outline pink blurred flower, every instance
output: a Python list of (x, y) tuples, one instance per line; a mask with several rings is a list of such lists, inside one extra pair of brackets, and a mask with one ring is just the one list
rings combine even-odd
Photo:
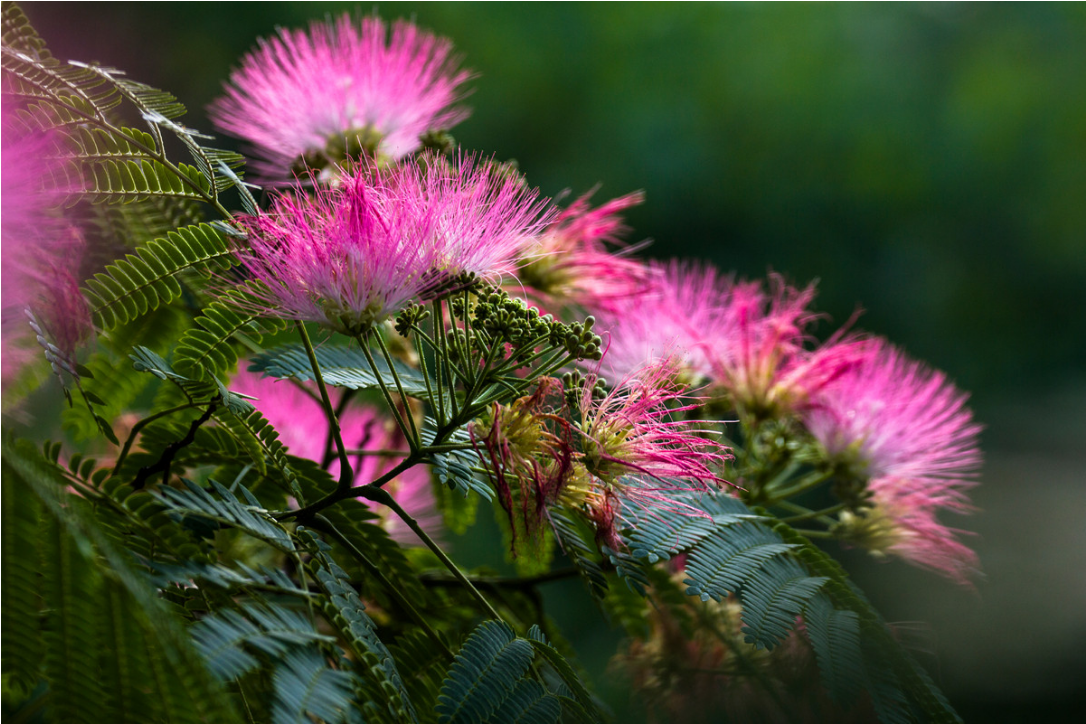
[(596, 310), (598, 328), (609, 333), (602, 369), (613, 378), (620, 379), (628, 377), (636, 370), (665, 359), (671, 359), (689, 380), (707, 377), (713, 371), (706, 352), (733, 283), (713, 266), (672, 261), (667, 263), (651, 262), (646, 265), (653, 280), (641, 296), (628, 298), (608, 310)]
[(821, 390), (811, 408), (803, 415), (808, 428), (823, 447), (829, 459), (854, 476), (868, 479), (874, 509), (863, 516), (868, 519), (844, 521), (876, 541), (873, 547), (892, 552), (913, 563), (932, 568), (962, 583), (978, 564), (974, 553), (955, 539), (956, 531), (940, 524), (935, 515), (940, 508), (962, 513), (971, 511), (965, 491), (972, 487), (981, 461), (978, 440), (980, 428), (965, 405), (967, 396), (946, 379), (945, 375), (911, 359), (882, 339), (867, 343), (864, 361)]
[[(256, 398), (252, 403), (269, 420), (292, 455), (323, 464), (327, 450), (331, 450), (327, 469), (334, 479), (339, 473), (339, 463), (334, 447), (327, 448), (330, 428), (319, 399), (303, 391), (294, 382), (262, 377), (243, 370), (237, 374), (230, 385), (232, 391)], [(403, 451), (405, 458), (409, 447), (395, 423), (368, 406), (348, 405), (339, 418), (344, 443), (350, 449)], [(416, 466), (406, 471), (385, 486), (399, 504), (431, 535), (438, 535), (442, 527), (442, 517), (435, 505), (428, 469), (424, 466)], [(359, 485), (376, 479), (402, 461), (400, 456), (357, 455), (350, 461)], [(401, 544), (418, 544), (417, 536), (396, 516), (383, 506), (366, 502), (383, 516), (383, 526)], [(334, 406), (339, 404), (340, 390), (331, 387), (330, 392)]]
[(854, 366), (862, 356), (862, 345), (854, 340), (841, 340), (838, 334), (826, 344), (812, 351), (803, 346), (808, 340), (807, 329), (819, 316), (807, 309), (815, 294), (813, 284), (801, 290), (792, 287), (777, 275), (771, 275), (769, 292), (764, 291), (761, 282), (742, 282), (731, 285), (726, 299), (716, 313), (706, 345), (709, 362), (715, 382), (723, 388), (740, 414), (763, 418), (802, 409), (825, 386)]
[(590, 191), (561, 211), (519, 262), (518, 278), (544, 306), (577, 305), (594, 310), (611, 309), (617, 303), (643, 293), (647, 290), (652, 271), (642, 263), (628, 257), (635, 247), (614, 247), (627, 230), (617, 212), (643, 202), (643, 194), (637, 192), (609, 201), (594, 209), (588, 205), (594, 191)]
[[(3, 106), (2, 199), (0, 230), (3, 240), (0, 304), (0, 315), (4, 353), (2, 377), (4, 387), (18, 374), (23, 365), (41, 353), (26, 344), (37, 332), (46, 355), (56, 372), (74, 370), (76, 349), (92, 334), (90, 315), (76, 279), (84, 244), (79, 230), (61, 216), (60, 208), (70, 191), (63, 155), (63, 140), (59, 132), (28, 132), (15, 120), (15, 111), (6, 96)], [(32, 312), (37, 331), (31, 325), (26, 312)]]
[[(267, 179), (287, 179), (301, 157), (321, 156), (330, 143), (347, 148), (353, 143), (374, 144), (378, 155), (396, 160), (420, 147), (420, 137), (428, 131), (447, 129), (467, 117), (467, 109), (449, 107), (462, 95), (456, 88), (471, 77), (471, 72), (457, 69), (458, 59), (452, 55), (452, 44), (402, 20), (393, 24), (390, 38), (385, 23), (375, 16), (356, 20), (346, 13), (335, 21), (313, 22), (308, 31), (280, 29), (278, 37), (260, 41), (260, 46), (243, 58), (241, 68), (233, 72), (225, 95), (208, 108), (212, 119), (221, 130), (250, 142), (259, 158), (255, 169)], [(346, 159), (340, 155), (324, 162), (341, 165)]]
[(360, 167), (345, 178), (341, 186), (319, 189), (312, 198), (292, 193), (278, 194), (269, 213), (239, 219), (249, 236), (248, 248), (236, 252), (241, 262), (266, 288), (256, 294), (269, 311), (282, 317), (319, 322), (347, 335), (358, 335), (465, 272), (492, 279), (510, 271), (515, 257), (549, 220), (549, 213), (535, 191), (525, 189), (517, 180), (500, 174), (490, 165), (467, 156), (451, 167), (438, 158), (425, 165), (406, 164), (384, 169)]

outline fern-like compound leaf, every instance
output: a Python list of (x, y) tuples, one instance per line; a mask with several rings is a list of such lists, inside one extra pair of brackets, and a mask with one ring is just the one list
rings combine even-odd
[(533, 648), (546, 662), (552, 666), (580, 707), (596, 721), (601, 721), (603, 716), (592, 696), (574, 671), (572, 667), (559, 651), (552, 646), (538, 625), (534, 625), (528, 631), (527, 638)]
[[(315, 352), (324, 380), (327, 384), (355, 389), (369, 389), (379, 387), (379, 382), (362, 351), (355, 347), (325, 344), (316, 348)], [(305, 348), (298, 343), (274, 348), (252, 358), (249, 370), (281, 379), (291, 377), (303, 381), (313, 380), (313, 372)], [(394, 366), (406, 394), (421, 399), (427, 398), (427, 386), (421, 372), (395, 359)], [(375, 359), (375, 365), (385, 385), (392, 388), (395, 384), (392, 374), (384, 360)]]
[(20, 7), (14, 2), (4, 1), (0, 10), (0, 25), (2, 25), (2, 45), (13, 49), (40, 60), (46, 60), (52, 57), (46, 47), (45, 41), (40, 37), (31, 25)]
[(846, 610), (837, 610), (830, 599), (824, 594), (813, 597), (808, 603), (803, 614), (808, 638), (812, 645), (821, 674), (824, 686), (834, 700), (845, 707), (851, 704), (859, 694), (863, 663), (860, 641), (859, 618), (855, 612)]
[(176, 299), (181, 295), (181, 287), (175, 276), (188, 270), (227, 269), (231, 265), (232, 254), (223, 236), (212, 226), (204, 224), (177, 229), (165, 237), (151, 241), (123, 259), (119, 259), (86, 282), (84, 293), (88, 300), (95, 325), (105, 331), (112, 329)]
[(529, 641), (518, 638), (508, 625), (499, 621), (484, 621), (470, 636), (458, 653), (443, 685), (436, 710), (441, 724), (466, 724), (470, 722), (487, 722), (500, 708), (526, 673), (535, 653)]
[(247, 501), (243, 502), (229, 490), (215, 481), (210, 481), (212, 490), (206, 490), (190, 480), (184, 480), (185, 490), (167, 487), (160, 488), (157, 495), (168, 507), (176, 512), (198, 516), (228, 526), (237, 528), (284, 551), (294, 552), (295, 548), (293, 540), (288, 532), (261, 508)]
[[(182, 724), (239, 722), (228, 699), (203, 665), (180, 622), (163, 603), (157, 592), (94, 522), (83, 500), (66, 492), (66, 482), (52, 463), (25, 444), (11, 445), (4, 440), (2, 454), (4, 486), (15, 484), (14, 495), (34, 497), (42, 512), (39, 532), (21, 542), (25, 556), (35, 547), (42, 557), (41, 606), (34, 622), (20, 621), (17, 626), (35, 625), (38, 618), (46, 618), (44, 670), (52, 693), (46, 704), (48, 720), (69, 722), (92, 721), (169, 721)], [(10, 583), (5, 569), (4, 589)], [(113, 647), (126, 648), (119, 656)]]
[(377, 635), (374, 622), (365, 611), (365, 606), (354, 589), (348, 582), (348, 575), (323, 551), (315, 554), (315, 577), (329, 598), (324, 610), (329, 619), (347, 642), (355, 656), (356, 664), (362, 671), (362, 677), (387, 705), (390, 713), (400, 722), (418, 722), (418, 717), (391, 653)]
[(311, 724), (315, 719), (330, 724), (350, 721), (352, 706), (353, 678), (349, 673), (329, 668), (321, 655), (311, 648), (290, 653), (276, 669), (273, 678), (275, 700), (272, 709), (272, 721), (276, 724)]
[(333, 638), (317, 632), (312, 622), (307, 616), (283, 606), (249, 602), (241, 605), (240, 610), (227, 609), (202, 619), (192, 630), (193, 640), (212, 672), (222, 680), (228, 681), (257, 667), (261, 663), (255, 654), (260, 654), (273, 658), (281, 658), (294, 648), (317, 642), (332, 642)]
[(179, 371), (195, 379), (213, 379), (236, 369), (239, 356), (235, 338), (242, 334), (258, 343), (264, 335), (284, 328), (286, 324), (281, 320), (265, 318), (260, 312), (256, 312), (245, 302), (250, 298), (243, 286), (225, 293), (220, 299), (207, 306), (195, 321), (195, 327), (187, 331), (179, 341), (176, 352), (175, 365)]
[(517, 683), (498, 709), (486, 720), (487, 724), (557, 724), (562, 714), (562, 705), (558, 697), (547, 692), (542, 685), (533, 680), (523, 679)]

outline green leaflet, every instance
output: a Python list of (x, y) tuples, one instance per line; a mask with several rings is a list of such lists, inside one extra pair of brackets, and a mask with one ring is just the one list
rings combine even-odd
[(261, 311), (253, 311), (256, 306), (243, 287), (224, 293), (219, 299), (207, 306), (195, 320), (195, 327), (189, 330), (181, 337), (176, 350), (175, 364), (178, 370), (195, 379), (208, 379), (231, 373), (237, 368), (239, 353), (236, 347), (235, 336), (244, 335), (258, 343), (264, 335), (285, 328), (285, 322), (264, 317)]
[(178, 229), (165, 237), (153, 240), (138, 248), (136, 252), (116, 261), (87, 281), (84, 289), (95, 325), (106, 331), (128, 322), (178, 298), (181, 294), (181, 287), (175, 276), (190, 269), (228, 269), (231, 264), (232, 254), (222, 234), (207, 223)]
[(318, 564), (315, 570), (315, 576), (328, 597), (325, 613), (350, 646), (356, 657), (356, 666), (364, 670), (362, 678), (367, 682), (369, 689), (387, 701), (387, 708), (397, 721), (418, 722), (418, 717), (391, 653), (377, 635), (374, 623), (365, 612), (365, 607), (357, 593), (349, 584), (347, 574), (322, 550), (313, 557)]
[(484, 621), (471, 635), (460, 650), (444, 681), (436, 710), (442, 724), (460, 724), (470, 722), (488, 722), (510, 696), (520, 679), (528, 672), (534, 653), (530, 642), (518, 638), (507, 624), (499, 621)]
[[(896, 642), (883, 621), (855, 589), (839, 564), (784, 524), (749, 509), (739, 500), (721, 493), (690, 494), (679, 500), (706, 514), (714, 522), (708, 530), (694, 510), (678, 507), (636, 511), (624, 519), (632, 560), (649, 562), (685, 552), (686, 594), (718, 600), (735, 593), (742, 604), (743, 632), (748, 643), (771, 649), (793, 630), (800, 615), (808, 623), (808, 634), (827, 689), (836, 700), (847, 704), (862, 690), (870, 691), (883, 721), (918, 720), (956, 722), (957, 716), (921, 667)], [(630, 568), (625, 559), (612, 557), (617, 569)]]
[[(324, 344), (316, 347), (315, 352), (324, 380), (327, 384), (355, 389), (366, 389), (379, 387), (379, 383), (361, 350), (353, 347)], [(313, 380), (313, 373), (303, 345), (298, 344), (282, 345), (251, 358), (249, 370), (282, 379), (290, 377), (303, 381)], [(421, 373), (398, 360), (394, 360), (394, 366), (406, 394), (422, 399), (427, 398), (427, 387)], [(385, 360), (375, 359), (375, 364), (385, 384), (394, 388), (394, 381)]]
[(229, 490), (214, 480), (210, 481), (210, 485), (215, 494), (186, 479), (185, 490), (161, 486), (157, 494), (160, 500), (173, 511), (198, 516), (225, 525), (237, 528), (283, 551), (292, 552), (296, 549), (293, 539), (283, 526), (266, 514), (259, 502), (242, 486), (236, 486), (246, 499), (244, 503)]

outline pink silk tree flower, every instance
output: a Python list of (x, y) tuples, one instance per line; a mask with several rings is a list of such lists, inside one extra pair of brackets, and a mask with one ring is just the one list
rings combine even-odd
[(671, 359), (687, 381), (694, 382), (708, 377), (712, 370), (706, 351), (733, 285), (732, 279), (722, 274), (712, 265), (672, 261), (667, 263), (653, 261), (646, 265), (653, 279), (641, 296), (628, 298), (610, 309), (594, 310), (598, 329), (608, 333), (605, 343), (606, 352), (601, 367), (613, 379), (627, 378), (637, 370), (665, 359)]
[(562, 210), (518, 263), (517, 278), (544, 307), (575, 305), (594, 311), (612, 309), (616, 303), (645, 294), (653, 273), (650, 268), (629, 256), (637, 247), (619, 246), (620, 236), (628, 230), (617, 213), (643, 202), (643, 193), (637, 192), (614, 199), (594, 208), (588, 204), (594, 190), (584, 195)]
[(224, 95), (210, 106), (209, 115), (220, 130), (250, 142), (257, 157), (255, 170), (267, 180), (289, 180), (301, 163), (316, 168), (341, 164), (363, 152), (396, 161), (421, 147), (420, 138), (428, 132), (448, 129), (468, 116), (468, 109), (451, 107), (462, 95), (457, 88), (473, 75), (457, 68), (460, 60), (453, 55), (451, 43), (402, 20), (393, 23), (390, 37), (385, 23), (374, 15), (357, 20), (345, 13), (335, 21), (313, 22), (308, 31), (280, 29), (278, 37), (261, 40), (258, 47), (243, 58), (240, 68), (232, 73)]
[(762, 419), (800, 410), (824, 387), (856, 364), (862, 356), (862, 345), (854, 339), (840, 339), (840, 333), (815, 351), (804, 347), (808, 340), (807, 329), (819, 317), (808, 309), (815, 293), (813, 284), (801, 290), (794, 288), (777, 275), (771, 275), (769, 293), (765, 291), (760, 282), (744, 282), (733, 285), (726, 300), (717, 313), (707, 345), (707, 353), (715, 382), (724, 390), (741, 416)]
[(248, 244), (237, 251), (238, 260), (264, 288), (253, 293), (267, 313), (290, 319), (318, 322), (346, 335), (359, 336), (416, 300), (425, 298), (465, 273), (493, 280), (513, 270), (513, 260), (549, 220), (551, 212), (534, 190), (526, 189), (518, 180), (502, 174), (489, 163), (462, 156), (451, 165), (439, 158), (422, 165), (404, 164), (386, 168), (357, 167), (336, 187), (318, 189), (311, 198), (299, 193), (279, 193), (268, 213), (238, 219), (248, 236)]
[(883, 340), (867, 342), (865, 360), (821, 390), (803, 420), (830, 460), (847, 475), (866, 480), (874, 508), (861, 516), (852, 516), (842, 522), (858, 531), (857, 539), (874, 549), (896, 554), (909, 561), (938, 571), (963, 583), (978, 564), (974, 553), (955, 539), (955, 531), (940, 524), (935, 513), (942, 508), (961, 513), (970, 512), (966, 491), (974, 485), (981, 458), (977, 440), (981, 428), (965, 405), (967, 397), (941, 374), (912, 359)]
[[(241, 370), (229, 385), (231, 391), (255, 398), (252, 403), (271, 423), (292, 455), (324, 464), (334, 479), (339, 475), (340, 464), (334, 446), (329, 447), (330, 426), (315, 388), (308, 394), (290, 380), (276, 380)], [(405, 458), (409, 451), (407, 443), (395, 422), (368, 406), (348, 405), (338, 417), (344, 442), (348, 449), (374, 451), (402, 451)], [(432, 536), (438, 536), (442, 528), (442, 517), (434, 501), (429, 472), (421, 465), (409, 469), (384, 486), (398, 503)], [(350, 461), (358, 484), (370, 483), (401, 462), (403, 458), (392, 455), (355, 455)], [(418, 545), (418, 538), (396, 515), (382, 505), (365, 501), (383, 516), (382, 525), (396, 541), (406, 545)], [(337, 388), (329, 388), (333, 406), (339, 406), (341, 395)]]

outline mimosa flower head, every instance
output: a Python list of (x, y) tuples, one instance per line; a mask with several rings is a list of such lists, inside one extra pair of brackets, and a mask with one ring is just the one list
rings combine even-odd
[(814, 350), (807, 349), (808, 329), (819, 316), (808, 309), (816, 293), (813, 284), (803, 289), (794, 288), (778, 275), (771, 275), (768, 293), (759, 282), (736, 282), (718, 313), (707, 348), (715, 381), (725, 392), (741, 416), (772, 417), (803, 409), (817, 392), (856, 364), (862, 355), (861, 347), (852, 339), (841, 340), (838, 335), (828, 343)]
[(734, 282), (709, 264), (653, 261), (646, 264), (652, 279), (642, 295), (628, 298), (606, 310), (597, 313), (599, 328), (609, 333), (607, 350), (602, 367), (610, 377), (621, 379), (648, 365), (669, 359), (689, 381), (707, 378), (712, 370), (706, 351)]
[(318, 322), (352, 337), (362, 334), (416, 300), (423, 299), (462, 275), (494, 280), (511, 271), (514, 258), (549, 219), (549, 212), (536, 193), (514, 179), (496, 172), (489, 164), (464, 156), (451, 165), (438, 158), (427, 164), (403, 164), (388, 168), (357, 167), (336, 187), (319, 189), (310, 198), (298, 193), (279, 193), (269, 213), (240, 219), (249, 241), (236, 252), (241, 263), (264, 288), (254, 293), (269, 313), (292, 319)]
[(397, 160), (418, 149), (425, 133), (449, 128), (467, 117), (468, 110), (451, 106), (462, 96), (458, 89), (472, 74), (457, 68), (459, 62), (452, 52), (451, 43), (402, 20), (393, 23), (390, 36), (385, 22), (374, 16), (355, 20), (348, 13), (333, 21), (311, 23), (309, 31), (280, 29), (278, 36), (261, 41), (232, 74), (225, 96), (214, 102), (208, 111), (219, 129), (250, 142), (257, 157), (255, 168), (263, 179), (287, 181), (301, 167), (320, 168), (341, 165), (362, 154)]
[(636, 248), (616, 246), (627, 229), (618, 213), (643, 201), (643, 194), (637, 192), (609, 201), (593, 209), (588, 203), (593, 192), (589, 192), (561, 211), (519, 262), (517, 274), (519, 281), (533, 292), (544, 305), (577, 305), (595, 312), (612, 308), (615, 304), (647, 292), (653, 270), (628, 255)]
[(865, 360), (822, 389), (803, 418), (808, 428), (821, 445), (829, 461), (848, 475), (867, 480), (874, 508), (866, 517), (883, 521), (889, 533), (877, 547), (916, 563), (938, 570), (961, 582), (976, 565), (975, 554), (954, 539), (955, 532), (939, 523), (934, 515), (939, 508), (968, 513), (970, 509), (965, 491), (974, 485), (981, 458), (978, 445), (979, 428), (966, 404), (967, 396), (946, 379), (945, 375), (911, 359), (882, 339), (865, 344)]

